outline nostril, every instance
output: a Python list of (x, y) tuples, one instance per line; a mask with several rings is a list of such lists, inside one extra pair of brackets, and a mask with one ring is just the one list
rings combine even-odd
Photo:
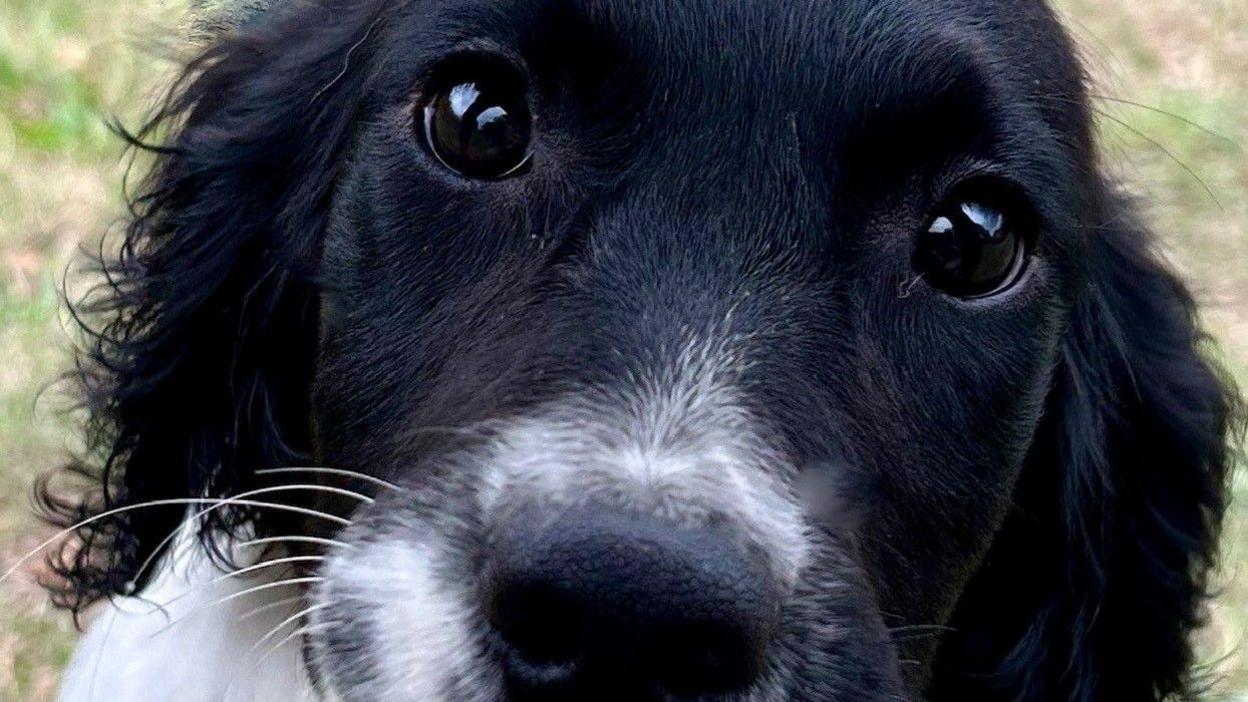
[(501, 640), (500, 657), (506, 674), (508, 698), (516, 702), (570, 702), (578, 698), (574, 686), (581, 650), (580, 609), (551, 581), (517, 579), (504, 576), (495, 580), (506, 584), (496, 590), (488, 605), (488, 619)]
[(765, 649), (757, 638), (742, 630), (713, 622), (697, 622), (670, 632), (654, 650), (654, 667), (659, 685), (669, 693), (680, 698), (698, 698), (708, 695), (725, 694), (745, 688), (759, 676), (765, 657)]
[(523, 582), (501, 589), (493, 599), (489, 614), (490, 622), (508, 645), (527, 663), (547, 667), (567, 667), (575, 661), (580, 652), (579, 609), (554, 583), (538, 582)]

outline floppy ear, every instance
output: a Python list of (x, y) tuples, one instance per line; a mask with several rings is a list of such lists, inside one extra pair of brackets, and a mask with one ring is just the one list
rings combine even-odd
[(1216, 560), (1218, 535), (1227, 497), (1231, 436), (1239, 403), (1230, 383), (1205, 355), (1207, 340), (1198, 329), (1193, 300), (1182, 284), (1156, 260), (1148, 234), (1134, 222), (1128, 204), (1107, 194), (1093, 209), (1107, 225), (1090, 229), (1086, 278), (1077, 296), (1044, 419), (1016, 491), (1016, 505), (959, 607), (938, 664), (935, 699), (1107, 702), (1188, 698), (1192, 688), (1190, 634), (1201, 624), (1209, 570)]
[[(63, 524), (152, 501), (228, 496), (251, 486), (257, 469), (298, 460), (310, 447), (307, 398), (313, 362), (317, 297), (312, 274), (331, 189), (362, 90), (363, 78), (352, 67), (367, 56), (363, 37), (372, 30), (380, 3), (336, 1), (285, 7), (218, 41), (191, 61), (154, 118), (138, 133), (121, 133), (152, 161), (151, 173), (131, 202), (131, 217), (116, 253), (100, 255), (106, 280), (74, 310), (92, 342), (80, 353), (78, 374), (86, 397), (88, 453), (72, 469), (90, 476), (98, 487), (82, 501), (59, 498), (44, 484), (41, 496), (51, 516)], [(143, 587), (139, 566), (182, 521), (188, 506), (171, 505), (124, 512), (90, 523), (53, 561), (68, 582), (54, 595), (59, 604), (77, 608), (101, 596)], [(228, 530), (243, 520), (265, 526), (264, 516), (234, 509), (212, 512), (209, 527)]]

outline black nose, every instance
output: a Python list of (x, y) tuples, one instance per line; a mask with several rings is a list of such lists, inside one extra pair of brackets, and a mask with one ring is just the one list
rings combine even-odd
[(759, 675), (767, 659), (767, 647), (779, 618), (779, 600), (763, 560), (719, 530), (679, 528), (660, 520), (590, 507), (550, 514), (530, 508), (500, 532), (492, 560), (488, 608), (491, 622), (501, 637), (509, 697), (517, 702), (567, 700), (662, 700), (711, 697), (747, 688)]

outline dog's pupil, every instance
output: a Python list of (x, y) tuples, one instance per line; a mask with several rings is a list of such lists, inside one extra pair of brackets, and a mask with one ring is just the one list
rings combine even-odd
[(915, 267), (932, 285), (949, 294), (964, 298), (982, 297), (1003, 290), (1019, 272), (1020, 259), (1025, 253), (1023, 239), (1001, 209), (971, 200), (964, 200), (943, 206), (920, 237), (915, 257)]
[(505, 81), (470, 80), (459, 82), (439, 93), (425, 109), (426, 133), (430, 148), (442, 163), (463, 175), (475, 178), (500, 178), (513, 172), (526, 161), (531, 127), (531, 120), (523, 92)]

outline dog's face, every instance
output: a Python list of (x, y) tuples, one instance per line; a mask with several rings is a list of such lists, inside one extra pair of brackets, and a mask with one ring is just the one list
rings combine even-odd
[[(307, 463), (378, 477), (390, 487), (350, 510), (309, 591), (306, 664), (323, 692), (342, 702), (636, 700), (1148, 699), (1183, 689), (1192, 629), (1221, 508), (1229, 395), (1198, 352), (1189, 299), (1147, 253), (1145, 240), (1097, 173), (1079, 67), (1054, 16), (1037, 0), (766, 2), (559, 0), (376, 1), (278, 7), (208, 50), (163, 116), (182, 119), (134, 223), (111, 305), (118, 317), (93, 355), (103, 368), (108, 451), (126, 465), (124, 499), (235, 493), (255, 485), (255, 467)], [(157, 520), (123, 523), (104, 579), (78, 561), (77, 584), (109, 591), (168, 532)], [(178, 415), (167, 411), (187, 396), (211, 398)]]
[(378, 72), (335, 192), (319, 267), (323, 291), (314, 406), (319, 464), (376, 474), (403, 488), (360, 510), (318, 588), (312, 662), (345, 700), (496, 699), (894, 699), (925, 676), (935, 636), (912, 636), (899, 652), (889, 629), (944, 625), (1005, 515), (1049, 387), (1069, 296), (1073, 185), (1087, 166), (1080, 135), (1058, 130), (1079, 81), (1063, 55), (1037, 59), (1036, 49), (1061, 43), (1052, 19), (1034, 3), (622, 3), (591, 1), (417, 4), (386, 16)]

